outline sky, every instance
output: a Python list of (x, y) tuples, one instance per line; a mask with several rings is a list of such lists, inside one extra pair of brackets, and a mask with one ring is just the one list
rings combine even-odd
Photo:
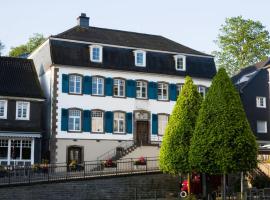
[(233, 17), (241, 15), (246, 19), (259, 20), (270, 32), (270, 16), (269, 12), (270, 0), (167, 0), (67, 0), (47, 0), (43, 1), (33, 0), (1, 0), (0, 25), (0, 41), (5, 44), (4, 55), (7, 55), (11, 47), (26, 43), (29, 37), (36, 33), (41, 33), (46, 37), (60, 33), (76, 25), (77, 23), (76, 18), (82, 13), (86, 13), (90, 20), (90, 26), (138, 32), (165, 36), (172, 40), (195, 49), (206, 53), (210, 53), (218, 48), (213, 41), (217, 38), (221, 26), (227, 17)]

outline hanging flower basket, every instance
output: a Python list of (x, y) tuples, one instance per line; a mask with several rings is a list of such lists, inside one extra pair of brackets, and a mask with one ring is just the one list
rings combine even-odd
[(146, 165), (147, 163), (146, 159), (144, 158), (146, 157), (140, 157), (138, 160), (134, 161), (134, 165)]

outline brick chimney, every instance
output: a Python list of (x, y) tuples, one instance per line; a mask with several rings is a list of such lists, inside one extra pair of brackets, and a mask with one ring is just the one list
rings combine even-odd
[(81, 14), (77, 19), (78, 25), (81, 27), (88, 28), (89, 26), (89, 17), (87, 17), (85, 13), (81, 13)]

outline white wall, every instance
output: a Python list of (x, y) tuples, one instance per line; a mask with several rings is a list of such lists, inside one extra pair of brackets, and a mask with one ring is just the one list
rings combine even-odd
[[(97, 109), (101, 109), (106, 111), (110, 111), (121, 110), (127, 112), (132, 112), (135, 110), (145, 110), (155, 114), (160, 113), (165, 113), (170, 114), (176, 101), (168, 101), (146, 100), (140, 100), (133, 98), (115, 98), (110, 96), (100, 97), (88, 95), (70, 95), (62, 92), (62, 74), (77, 73), (86, 76), (91, 76), (98, 75), (111, 78), (118, 77), (135, 80), (138, 79), (143, 79), (149, 81), (155, 81), (153, 82), (164, 81), (170, 83), (184, 83), (184, 77), (166, 75), (162, 74), (157, 74), (143, 73), (123, 71), (116, 71), (105, 69), (101, 69), (81, 67), (56, 66), (54, 67), (59, 67), (58, 86), (58, 111), (57, 138), (63, 138), (90, 139), (129, 140), (133, 140), (133, 134), (119, 135), (113, 135), (112, 133), (98, 134), (91, 134), (87, 132), (81, 133), (68, 133), (65, 131), (61, 131), (61, 109), (63, 108), (67, 109), (68, 108), (75, 107), (80, 108), (86, 110)], [(194, 78), (193, 82), (197, 85), (203, 85), (209, 88), (210, 84), (210, 80), (206, 79), (202, 79)], [(151, 140), (154, 141), (162, 139), (157, 136), (152, 136)], [(151, 132), (151, 124), (150, 126), (150, 134)]]

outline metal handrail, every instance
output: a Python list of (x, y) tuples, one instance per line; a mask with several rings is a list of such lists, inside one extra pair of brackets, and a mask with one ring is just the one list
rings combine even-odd
[(111, 159), (116, 156), (116, 154), (117, 148), (121, 147), (125, 150), (134, 145), (134, 141), (127, 141), (123, 142), (119, 145), (97, 157), (97, 160), (104, 160)]

